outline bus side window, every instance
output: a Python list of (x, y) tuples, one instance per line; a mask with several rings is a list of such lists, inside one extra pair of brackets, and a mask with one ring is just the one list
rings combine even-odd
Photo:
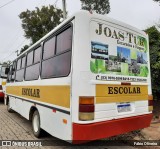
[(16, 62), (17, 61), (13, 62), (12, 71), (11, 82), (14, 82), (15, 76), (16, 66)]
[(44, 46), (43, 55), (43, 59), (47, 59), (54, 56), (55, 54), (55, 37), (52, 37), (52, 38), (46, 41), (45, 40)]
[[(9, 72), (8, 72), (6, 81), (9, 82)], [(10, 67), (9, 65), (9, 69), (10, 71)]]
[(44, 59), (44, 53), (43, 55), (42, 68), (41, 77), (44, 78), (60, 77), (64, 77), (69, 75), (70, 71), (71, 61), (71, 57), (72, 39), (72, 28), (70, 27), (68, 28), (56, 36), (57, 40), (56, 41), (56, 47), (55, 45), (51, 45), (46, 47), (45, 44), (44, 45), (44, 51), (48, 51), (47, 50), (46, 48), (53, 46), (52, 50), (53, 48), (53, 51), (55, 46), (56, 48), (56, 55), (53, 56), (47, 59)]
[(26, 57), (25, 55), (22, 59), (21, 69), (25, 67)]
[(9, 70), (7, 78), (7, 82), (11, 82), (11, 78), (12, 70), (12, 65), (10, 65), (9, 68)]
[(26, 59), (26, 56), (21, 57), (23, 58), (18, 59), (17, 64), (16, 78), (15, 80), (18, 81), (23, 81), (24, 77), (24, 71)]
[(22, 58), (18, 59), (17, 63), (17, 67), (16, 67), (18, 71), (20, 69), (21, 65), (21, 59)]
[(40, 63), (41, 56), (40, 58), (41, 54), (41, 47), (40, 47), (34, 50), (34, 64), (38, 63), (39, 61)]
[(27, 64), (25, 76), (25, 80), (29, 81), (30, 80), (37, 80), (39, 77), (39, 68), (41, 52), (41, 47), (39, 47), (29, 53), (27, 57)]
[(71, 27), (69, 28), (63, 32), (61, 33), (57, 36), (57, 39), (56, 48), (57, 46), (56, 50), (56, 54), (63, 52), (67, 50), (71, 50), (72, 38), (72, 28)]
[(28, 66), (32, 65), (33, 61), (33, 51), (32, 51), (28, 53), (27, 58), (27, 66)]

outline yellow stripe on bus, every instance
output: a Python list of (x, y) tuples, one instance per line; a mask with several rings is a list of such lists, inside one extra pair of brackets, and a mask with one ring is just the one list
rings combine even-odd
[(142, 86), (134, 85), (113, 85), (109, 84), (105, 85), (101, 84), (97, 84), (99, 85), (96, 85), (96, 102), (97, 104), (102, 103), (108, 103), (123, 102), (140, 101), (144, 100), (148, 100), (148, 86), (146, 85), (140, 85)]
[(16, 96), (22, 97), (34, 100), (39, 101), (46, 103), (53, 104), (58, 106), (67, 107), (65, 108), (70, 108), (70, 86), (66, 85), (62, 86), (58, 86), (58, 85), (56, 86), (7, 86), (6, 89), (6, 93), (11, 95)]
[[(97, 86), (96, 84), (96, 96), (104, 97), (108, 96), (106, 97), (110, 97), (117, 96), (115, 97), (124, 96), (135, 96), (133, 95), (138, 96), (146, 95), (148, 96), (148, 86), (146, 85), (140, 85), (142, 86), (134, 85), (109, 85), (111, 84), (106, 85), (102, 84), (98, 84)], [(148, 97), (146, 98), (148, 99)]]

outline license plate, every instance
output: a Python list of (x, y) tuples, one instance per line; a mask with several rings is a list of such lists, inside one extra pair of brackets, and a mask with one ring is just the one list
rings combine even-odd
[(131, 107), (130, 103), (127, 103), (123, 104), (118, 104), (117, 107), (118, 113), (127, 112), (131, 111)]

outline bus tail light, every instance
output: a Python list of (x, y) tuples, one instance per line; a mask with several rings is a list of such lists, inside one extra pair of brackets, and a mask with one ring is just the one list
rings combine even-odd
[(82, 104), (86, 105), (90, 104), (94, 104), (94, 97), (89, 97), (81, 96), (79, 99), (79, 103)]
[(148, 100), (153, 100), (153, 95), (148, 95)]
[(94, 120), (94, 113), (81, 113), (80, 111), (79, 116), (79, 120), (83, 121)]
[(79, 112), (94, 112), (94, 105), (89, 105), (91, 104), (87, 105), (80, 104), (79, 107)]
[(149, 100), (148, 103), (149, 106), (153, 106), (153, 100)]
[(153, 111), (153, 95), (148, 95), (148, 101), (149, 111)]
[(79, 100), (79, 120), (86, 121), (90, 120), (94, 120), (94, 113), (95, 109), (94, 102), (94, 97), (80, 97)]

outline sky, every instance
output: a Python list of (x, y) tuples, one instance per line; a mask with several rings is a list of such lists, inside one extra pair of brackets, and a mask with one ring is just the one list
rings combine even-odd
[[(21, 21), (19, 17), (18, 16), (22, 11), (26, 11), (27, 9), (32, 10), (36, 9), (34, 8), (36, 7), (40, 7), (44, 5), (55, 4), (58, 8), (62, 8), (62, 0), (14, 0), (9, 4), (3, 7), (2, 6), (7, 3), (11, 1), (12, 0), (0, 0), (0, 55), (0, 62), (8, 61), (9, 60), (13, 60), (17, 57), (16, 56), (15, 50), (20, 50), (25, 44), (29, 44), (30, 42), (29, 40), (24, 37), (24, 32), (21, 26)], [(138, 28), (142, 30), (147, 28), (155, 24), (156, 23), (160, 22), (160, 4), (158, 3), (153, 2), (153, 0), (110, 0), (110, 3), (111, 11), (107, 16), (126, 23)], [(66, 0), (67, 5), (67, 9), (69, 16), (78, 11), (81, 9), (81, 5), (80, 0)]]

